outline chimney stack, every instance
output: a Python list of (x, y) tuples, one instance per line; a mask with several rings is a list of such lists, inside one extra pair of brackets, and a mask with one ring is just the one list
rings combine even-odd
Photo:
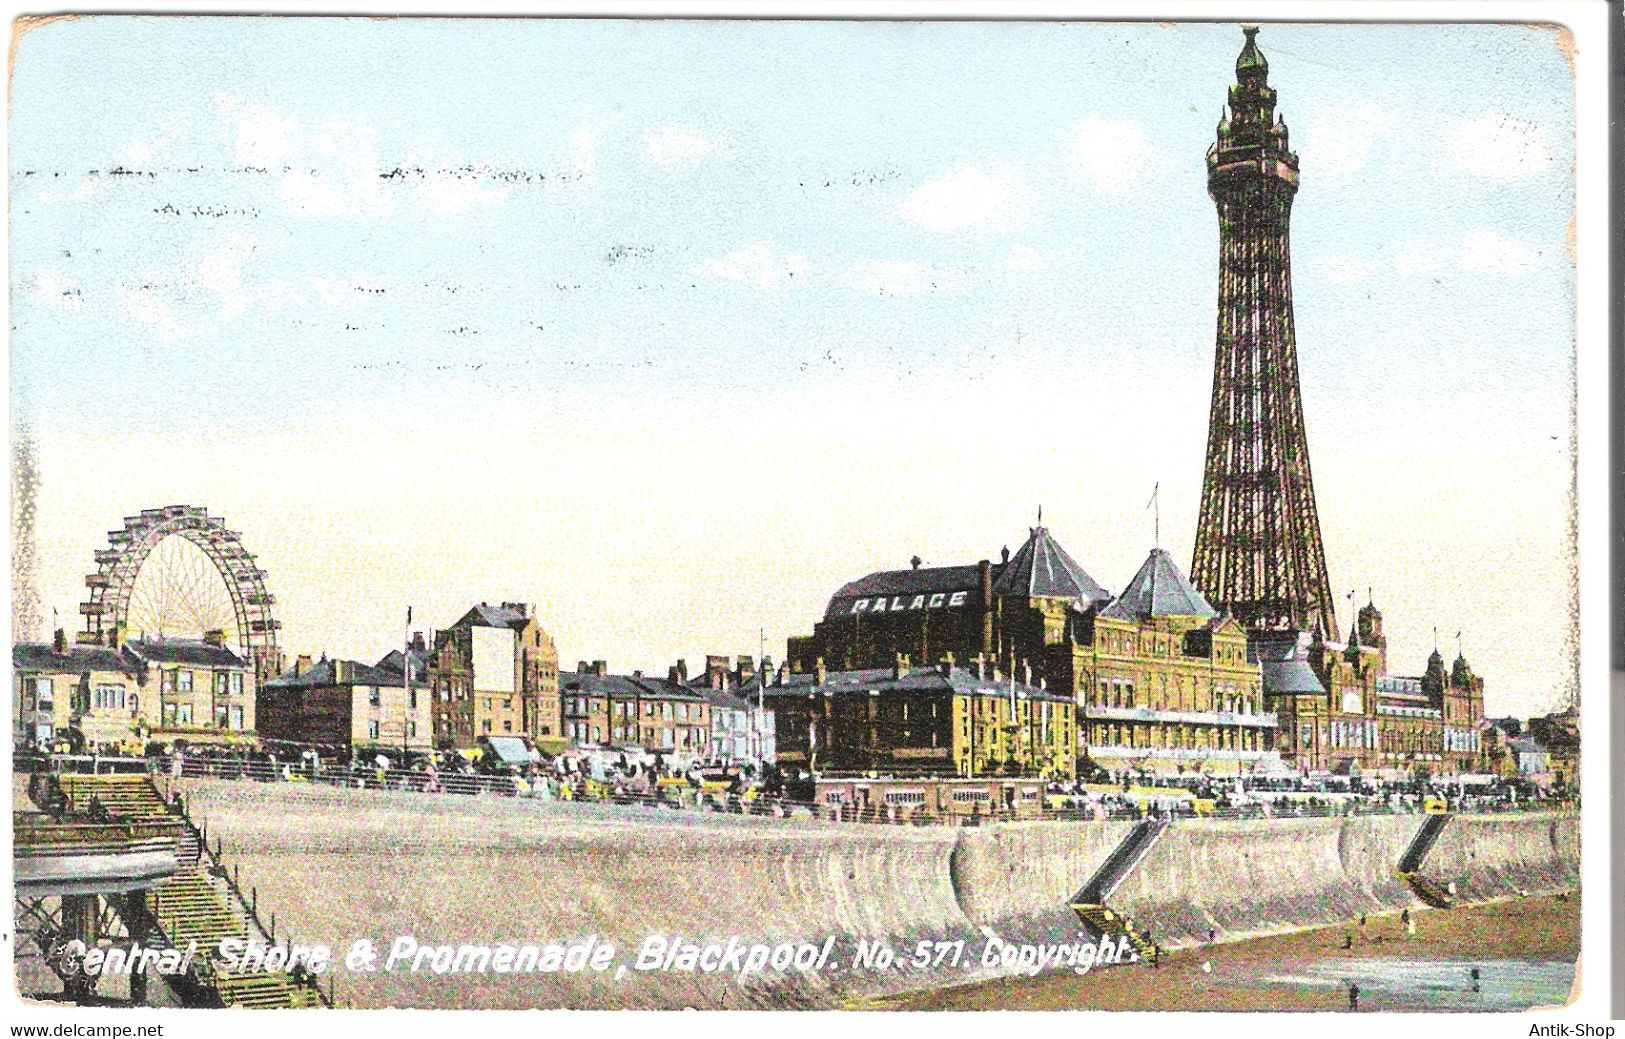
[(311, 656), (307, 654), (300, 654), (295, 660), (293, 672), (296, 677), (309, 670), (313, 662)]
[(920, 569), (923, 561), (920, 556), (916, 554), (910, 559), (911, 569), (916, 570)]
[(67, 642), (66, 633), (64, 628), (57, 628), (54, 633), (53, 642), (53, 649), (55, 654), (64, 656), (67, 652)]
[(412, 649), (421, 652), (426, 652), (426, 646), (423, 631), (414, 631), (410, 645)]
[(674, 681), (685, 683), (688, 681), (689, 675), (686, 662), (686, 658), (679, 658), (676, 663), (675, 667), (672, 669), (675, 674)]
[(587, 661), (583, 660), (578, 662), (577, 671), (580, 674), (588, 674), (592, 673)]
[(601, 659), (592, 661), (592, 673), (599, 677), (603, 677), (607, 675), (607, 662)]
[(224, 646), (225, 634), (222, 629), (212, 629), (204, 633), (203, 639), (204, 643), (211, 646), (220, 647)]

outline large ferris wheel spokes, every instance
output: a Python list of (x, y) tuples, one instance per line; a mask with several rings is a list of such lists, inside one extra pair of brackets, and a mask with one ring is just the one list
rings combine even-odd
[(206, 552), (181, 534), (164, 538), (149, 553), (132, 583), (126, 618), (126, 631), (133, 636), (196, 637), (218, 630), (240, 643), (235, 607), (225, 580)]
[[(103, 645), (113, 645), (123, 638), (143, 633), (131, 622), (145, 620), (168, 635), (171, 622), (190, 628), (201, 625), (203, 632), (234, 629), (242, 652), (262, 679), (281, 669), (275, 634), (280, 625), (270, 614), (274, 598), (267, 590), (264, 573), (243, 546), (239, 535), (200, 507), (179, 505), (147, 510), (126, 519), (124, 529), (109, 532), (109, 547), (95, 552), (97, 571), (86, 577), (87, 599), (80, 607), (87, 627), (81, 639)], [(228, 623), (216, 623), (219, 613), (212, 599), (215, 587), (224, 591)], [(156, 568), (151, 578), (145, 572), (150, 561)], [(211, 583), (205, 567), (214, 570)], [(195, 548), (202, 561), (188, 551)]]

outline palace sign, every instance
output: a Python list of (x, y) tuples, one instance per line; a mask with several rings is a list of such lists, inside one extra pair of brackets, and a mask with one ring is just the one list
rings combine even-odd
[(909, 596), (861, 598), (854, 601), (849, 612), (854, 615), (864, 613), (899, 612), (924, 609), (955, 608), (963, 606), (969, 593), (963, 590), (954, 592), (942, 592)]

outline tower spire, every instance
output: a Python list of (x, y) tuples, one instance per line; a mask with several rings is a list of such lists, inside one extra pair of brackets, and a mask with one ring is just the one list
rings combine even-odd
[(1250, 628), (1314, 630), (1317, 622), (1331, 640), (1338, 640), (1338, 622), (1330, 595), (1304, 426), (1291, 296), (1289, 216), (1299, 177), (1297, 156), (1289, 149), (1286, 126), (1275, 115), (1276, 92), (1267, 83), (1268, 65), (1256, 42), (1257, 28), (1248, 25), (1228, 98), (1228, 112), (1207, 155), (1208, 186), (1220, 223), (1220, 276), (1214, 377), (1205, 471), (1192, 578), (1209, 600)]

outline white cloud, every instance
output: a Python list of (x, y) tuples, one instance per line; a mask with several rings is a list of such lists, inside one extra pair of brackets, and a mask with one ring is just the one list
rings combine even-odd
[(954, 291), (963, 286), (965, 278), (963, 271), (914, 261), (869, 260), (851, 266), (841, 273), (841, 281), (854, 289), (879, 296), (915, 295), (937, 291)]
[(150, 163), (173, 138), (173, 134), (164, 134), (157, 131), (141, 131), (129, 138), (114, 154), (120, 165), (138, 166)]
[(765, 290), (774, 291), (804, 280), (809, 266), (805, 256), (799, 253), (776, 255), (773, 244), (766, 240), (753, 243), (722, 257), (705, 261), (690, 269), (690, 274), (752, 283)]
[(569, 152), (574, 173), (584, 182), (591, 183), (596, 177), (598, 156), (600, 149), (600, 139), (595, 127), (584, 123), (574, 131), (569, 140)]
[(52, 269), (42, 269), (20, 280), (19, 287), (46, 305), (57, 308), (71, 310), (81, 308), (83, 301), (79, 284)]
[(330, 279), (307, 275), (306, 280), (324, 304), (339, 310), (352, 310), (379, 292), (388, 290), (389, 286), (361, 275), (350, 276)]
[(99, 173), (91, 173), (82, 178), (71, 190), (60, 190), (53, 188), (42, 189), (38, 196), (38, 202), (42, 204), (65, 202), (79, 202), (90, 198), (104, 183)]
[(121, 285), (118, 289), (119, 306), (122, 313), (130, 319), (153, 328), (164, 338), (173, 338), (180, 334), (181, 325), (173, 305), (150, 286), (137, 286)]
[(1045, 266), (1045, 259), (1039, 252), (1031, 247), (1021, 243), (1015, 243), (1011, 247), (1006, 260), (1006, 266), (1012, 269), (1029, 271), (1040, 269)]
[(1486, 115), (1460, 124), (1447, 139), (1447, 152), (1461, 168), (1474, 175), (1505, 182), (1521, 181), (1544, 172), (1556, 162), (1554, 146), (1546, 131), (1538, 125), (1506, 116)]
[(280, 167), (295, 153), (298, 123), (272, 110), (258, 106), (248, 106), (232, 113), (235, 123), (235, 161), (242, 165), (271, 168)]
[(1295, 146), (1304, 159), (1307, 173), (1312, 173), (1317, 182), (1332, 184), (1342, 182), (1365, 168), (1375, 139), (1387, 121), (1387, 112), (1373, 107), (1322, 114), (1309, 123)]
[(1089, 186), (1109, 196), (1124, 197), (1137, 193), (1140, 186), (1147, 177), (1159, 172), (1166, 166), (1166, 158), (1153, 145), (1140, 127), (1125, 121), (1091, 117), (1077, 125), (1071, 147), (1074, 172)]
[(509, 185), (487, 183), (490, 171), (483, 167), (441, 168), (427, 174), (416, 184), (415, 195), (425, 207), (443, 213), (464, 213), (479, 205), (501, 202), (509, 196), (511, 189)]
[(1376, 273), (1379, 265), (1373, 260), (1345, 255), (1333, 255), (1309, 265), (1310, 269), (1330, 283), (1345, 286), (1357, 284)]
[(1409, 242), (1397, 248), (1393, 256), (1395, 270), (1404, 276), (1430, 276), (1440, 274), (1452, 267), (1454, 257), (1449, 249), (1436, 243), (1420, 242)]
[(1543, 263), (1544, 257), (1541, 252), (1526, 243), (1505, 237), (1495, 232), (1486, 230), (1474, 233), (1465, 240), (1459, 259), (1460, 268), (1469, 271), (1514, 275), (1522, 274)]
[(290, 157), (296, 165), (280, 178), (279, 195), (294, 209), (315, 216), (352, 216), (371, 215), (387, 211), (390, 205), (382, 190), (376, 147), (376, 131), (369, 126), (336, 122), (301, 142), (300, 155)]
[(1516, 277), (1527, 273), (1545, 263), (1545, 253), (1528, 243), (1488, 230), (1480, 230), (1462, 238), (1444, 242), (1408, 242), (1394, 252), (1394, 268), (1404, 276), (1434, 276), (1449, 272), (1462, 272)]
[(962, 230), (994, 222), (1006, 224), (1019, 216), (1024, 189), (1016, 172), (1009, 169), (984, 170), (969, 164), (959, 164), (942, 175), (915, 188), (903, 202), (900, 211), (905, 218), (921, 226), (938, 231)]
[(678, 126), (663, 126), (650, 131), (645, 136), (645, 144), (651, 158), (660, 165), (668, 168), (696, 162), (714, 149), (713, 143), (699, 132), (690, 128)]
[(200, 285), (219, 299), (219, 317), (230, 319), (242, 314), (251, 300), (250, 294), (244, 291), (242, 283), (242, 269), (244, 262), (256, 249), (256, 244), (245, 235), (235, 233), (197, 261), (195, 274)]

